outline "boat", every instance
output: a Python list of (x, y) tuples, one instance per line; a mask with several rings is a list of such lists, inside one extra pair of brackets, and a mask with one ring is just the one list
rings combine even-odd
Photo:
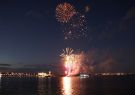
[(91, 76), (88, 74), (80, 74), (80, 78), (87, 78)]

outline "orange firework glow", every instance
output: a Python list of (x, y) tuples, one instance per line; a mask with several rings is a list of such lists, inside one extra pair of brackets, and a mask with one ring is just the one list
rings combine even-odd
[(69, 21), (70, 19), (76, 12), (74, 8), (71, 4), (67, 3), (61, 3), (63, 4), (59, 4), (56, 8), (56, 18), (59, 22), (63, 22), (64, 23)]
[(90, 10), (90, 6), (86, 6), (85, 8), (85, 12), (89, 12)]
[(67, 76), (71, 76), (76, 75), (79, 73), (80, 67), (83, 62), (84, 58), (84, 54), (83, 53), (79, 53), (73, 54), (73, 49), (69, 48), (65, 48), (67, 49), (62, 51), (64, 51), (61, 55), (62, 59), (63, 57), (63, 62), (66, 70), (65, 73)]

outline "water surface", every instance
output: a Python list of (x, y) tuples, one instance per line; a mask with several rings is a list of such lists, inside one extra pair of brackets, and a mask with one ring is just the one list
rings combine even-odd
[(104, 77), (92, 77), (88, 78), (70, 77), (51, 78), (45, 78), (27, 77), (23, 78), (17, 77), (4, 77), (0, 78), (0, 95), (130, 95), (132, 92), (132, 95), (135, 95), (134, 86), (135, 88), (135, 77), (133, 76), (108, 76)]

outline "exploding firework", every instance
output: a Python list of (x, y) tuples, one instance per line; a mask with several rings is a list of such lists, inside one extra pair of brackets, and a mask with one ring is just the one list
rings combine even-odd
[(67, 76), (70, 76), (78, 74), (81, 66), (83, 62), (84, 58), (84, 54), (82, 52), (80, 53), (73, 53), (73, 49), (69, 48), (65, 48), (67, 49), (63, 50), (63, 52), (60, 56), (63, 58), (63, 62), (66, 70), (65, 73)]
[(87, 37), (86, 29), (87, 30), (86, 20), (85, 16), (76, 11), (75, 9), (71, 4), (67, 3), (62, 3), (60, 4), (56, 7), (56, 18), (62, 25), (62, 30), (64, 34), (64, 38), (67, 39), (76, 39), (84, 37)]
[(74, 15), (67, 23), (63, 24), (63, 28), (62, 26), (63, 30), (62, 28), (64, 35), (65, 39), (76, 39), (82, 37), (87, 37), (87, 31), (86, 33), (87, 27), (85, 17), (85, 16), (79, 13), (78, 13)]
[(72, 5), (68, 3), (61, 3), (63, 4), (59, 4), (56, 8), (56, 18), (59, 22), (66, 23), (76, 14), (76, 11)]

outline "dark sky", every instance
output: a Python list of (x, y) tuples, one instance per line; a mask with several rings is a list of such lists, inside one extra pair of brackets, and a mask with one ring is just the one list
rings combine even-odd
[[(1, 0), (0, 3), (0, 70), (20, 69), (25, 71), (26, 70), (30, 70), (36, 67), (36, 70), (43, 70), (52, 67), (47, 65), (53, 64), (57, 65), (60, 61), (60, 55), (63, 48), (70, 47), (74, 49), (79, 49), (85, 52), (87, 52), (91, 50), (95, 51), (94, 56), (98, 56), (95, 59), (95, 64), (99, 64), (104, 62), (97, 63), (101, 56), (109, 52), (113, 59), (112, 60), (116, 62), (119, 66), (121, 71), (130, 72), (135, 72), (135, 42), (134, 44), (135, 38), (135, 0), (64, 0), (6, 0)], [(86, 16), (87, 26), (88, 27), (87, 32), (87, 37), (78, 39), (71, 39), (65, 40), (61, 27), (60, 23), (56, 20), (55, 15), (55, 9), (57, 5), (64, 2), (67, 2), (74, 5), (75, 9)], [(89, 11), (85, 12), (86, 5), (89, 7)], [(98, 53), (102, 51), (104, 53)], [(108, 60), (108, 57), (105, 58)]]

